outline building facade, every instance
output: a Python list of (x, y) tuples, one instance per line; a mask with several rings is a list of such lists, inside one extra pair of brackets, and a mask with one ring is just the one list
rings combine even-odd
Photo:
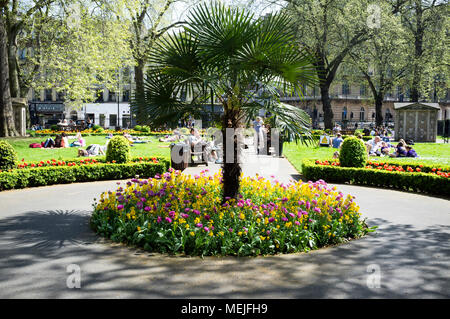
[(54, 89), (47, 89), (39, 92), (31, 91), (29, 98), (29, 104), (31, 121), (31, 125), (38, 124), (43, 127), (48, 128), (52, 125), (57, 123), (61, 120), (67, 119), (78, 123), (90, 119), (91, 123), (99, 125), (105, 128), (113, 129), (118, 126), (122, 128), (131, 128), (130, 99), (130, 85), (125, 85), (119, 96), (119, 102), (115, 93), (110, 91), (107, 88), (95, 89), (97, 100), (92, 103), (86, 103), (80, 108), (75, 108), (68, 106), (64, 103), (64, 95), (59, 93)]
[[(332, 85), (330, 92), (331, 104), (335, 122), (345, 126), (354, 127), (357, 122), (359, 127), (375, 124), (375, 104), (371, 97), (371, 93), (365, 85), (361, 84), (354, 84), (350, 85), (344, 84), (338, 82)], [(303, 92), (303, 97), (293, 96), (285, 96), (281, 99), (287, 103), (297, 105), (307, 112), (311, 117), (313, 124), (317, 127), (323, 127), (323, 109), (319, 89), (306, 87)], [(399, 102), (410, 102), (408, 91), (404, 92), (401, 88), (397, 88), (395, 93), (389, 93), (385, 95), (382, 108), (383, 122), (386, 124), (394, 125), (396, 111), (394, 107), (394, 103)], [(439, 109), (437, 117), (438, 120), (450, 119), (450, 90), (447, 88), (447, 94), (445, 98), (436, 101), (439, 105)]]

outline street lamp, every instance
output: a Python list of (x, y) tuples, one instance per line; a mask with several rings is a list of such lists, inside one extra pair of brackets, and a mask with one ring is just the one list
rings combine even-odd
[(120, 119), (119, 121), (120, 113), (120, 104), (119, 100), (120, 90), (120, 68), (118, 68), (117, 85), (118, 86), (117, 89), (116, 97), (117, 103), (117, 128), (120, 128)]

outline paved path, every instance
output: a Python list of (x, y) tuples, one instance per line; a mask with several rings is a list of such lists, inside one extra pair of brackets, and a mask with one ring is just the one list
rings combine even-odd
[[(305, 253), (254, 258), (176, 257), (148, 253), (108, 242), (94, 235), (88, 226), (92, 201), (103, 191), (116, 188), (116, 181), (61, 185), (0, 193), (0, 298), (212, 298), (450, 298), (450, 201), (432, 197), (387, 190), (345, 185), (337, 185), (343, 192), (353, 194), (370, 225), (380, 225), (377, 233), (341, 246)], [(65, 283), (69, 274), (66, 269), (71, 263), (81, 267), (81, 289), (69, 289)], [(286, 160), (279, 159), (279, 172), (286, 172), (282, 179), (287, 180), (297, 174)], [(379, 288), (369, 288), (368, 283), (374, 270), (381, 275)], [(279, 175), (276, 171), (263, 173)]]

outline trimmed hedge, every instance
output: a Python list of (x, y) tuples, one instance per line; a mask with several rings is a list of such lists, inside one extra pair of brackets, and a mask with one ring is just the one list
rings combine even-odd
[(342, 167), (360, 167), (360, 168), (364, 167), (368, 159), (366, 148), (363, 141), (355, 137), (351, 137), (346, 139), (342, 142), (339, 158), (340, 163)]
[(105, 180), (112, 180), (134, 178), (137, 174), (141, 178), (146, 178), (153, 177), (157, 174), (164, 173), (169, 167), (169, 162), (164, 160), (157, 163), (137, 163), (115, 164), (100, 164), (81, 166), (43, 167), (27, 169), (17, 169), (10, 171), (0, 173), (0, 191), (30, 187), (79, 182), (87, 182)]
[(129, 142), (125, 137), (121, 136), (115, 136), (111, 138), (107, 146), (106, 155), (106, 160), (111, 162), (115, 161), (118, 163), (126, 163), (130, 161), (131, 155), (130, 146)]
[(17, 153), (10, 143), (9, 143), (5, 140), (0, 140), (0, 168), (1, 170), (14, 168), (16, 166), (17, 158)]
[[(358, 185), (371, 186), (417, 192), (450, 197), (450, 180), (445, 178), (427, 173), (419, 172), (402, 172), (386, 171), (374, 169), (358, 168), (352, 168), (346, 167), (317, 165), (314, 160), (304, 160), (302, 163), (302, 173), (307, 180), (324, 180), (328, 183), (349, 183)], [(402, 165), (414, 167), (412, 165), (403, 163)]]

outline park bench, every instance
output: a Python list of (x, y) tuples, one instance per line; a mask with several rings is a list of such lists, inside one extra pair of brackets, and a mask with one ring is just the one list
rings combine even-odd
[(204, 164), (208, 165), (207, 159), (205, 157), (205, 149), (206, 145), (202, 145), (201, 150), (193, 149), (186, 143), (172, 143), (170, 146), (171, 161), (171, 165), (173, 169), (179, 170), (183, 170), (190, 166), (195, 166), (200, 164)]

